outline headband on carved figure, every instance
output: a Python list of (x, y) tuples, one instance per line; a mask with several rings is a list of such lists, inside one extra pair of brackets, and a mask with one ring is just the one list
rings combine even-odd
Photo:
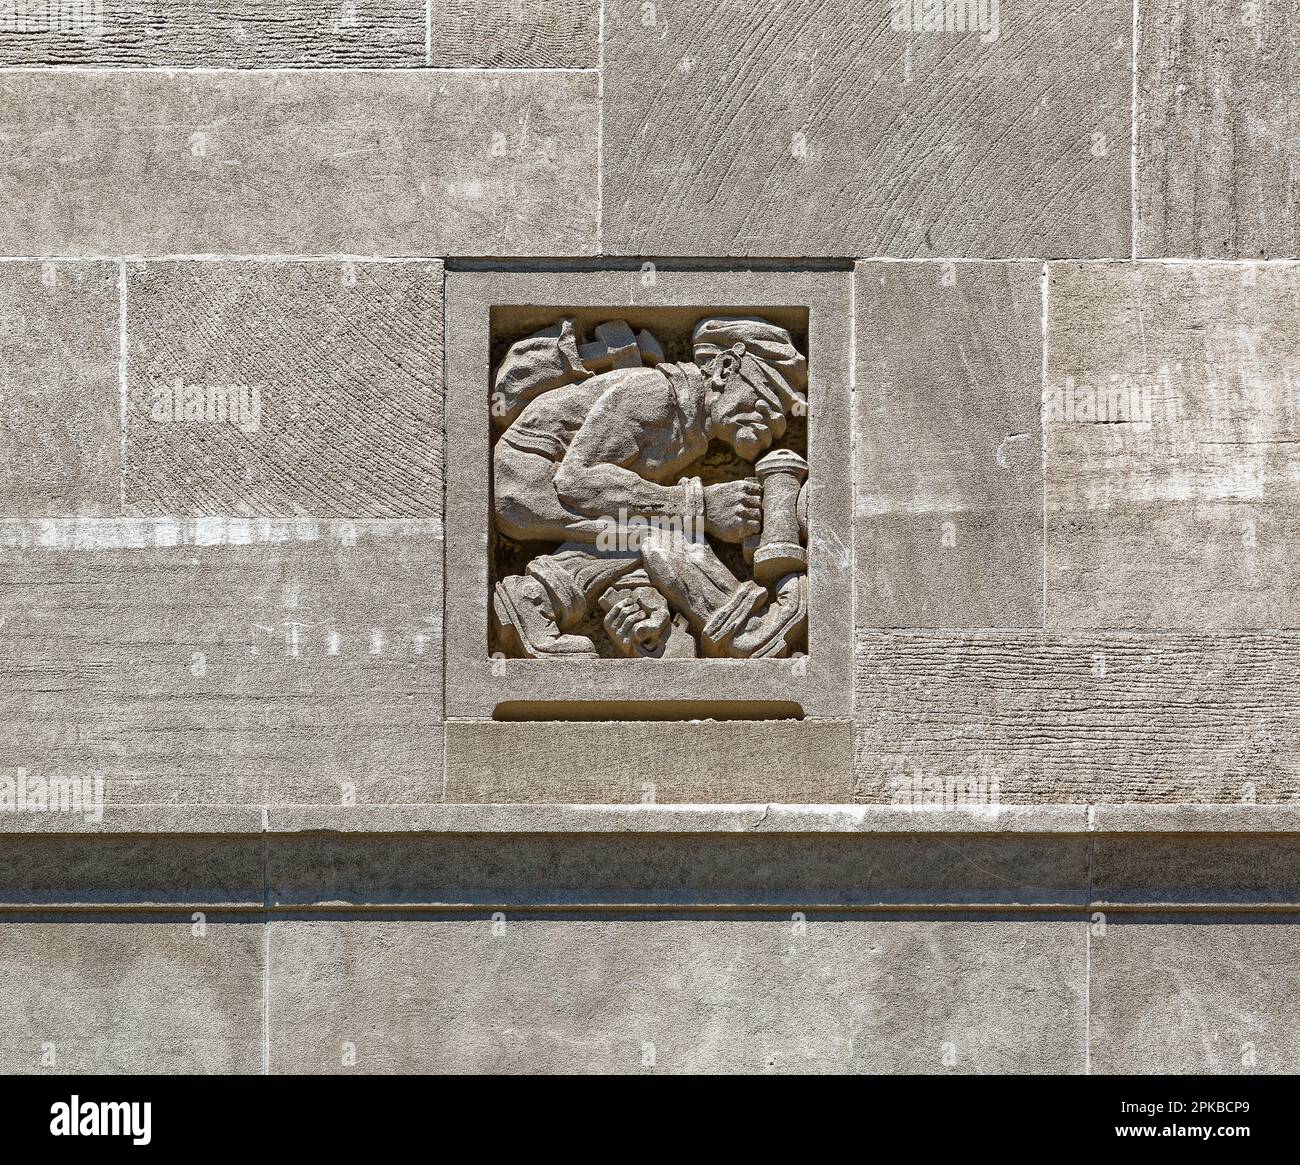
[(722, 356), (714, 371), (726, 377), (743, 364), (746, 357), (751, 357), (769, 371), (768, 386), (774, 389), (782, 409), (787, 414), (805, 412), (808, 375), (806, 358), (795, 348), (789, 330), (757, 317), (708, 317), (697, 324), (691, 337), (696, 365), (703, 367)]

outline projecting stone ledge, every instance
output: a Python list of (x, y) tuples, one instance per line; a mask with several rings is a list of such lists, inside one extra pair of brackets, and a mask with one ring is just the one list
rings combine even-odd
[(0, 836), (23, 834), (227, 835), (336, 833), (361, 836), (388, 834), (986, 834), (1220, 834), (1271, 835), (1300, 833), (1300, 804), (1261, 805), (1183, 804), (1016, 805), (702, 804), (364, 804), (360, 805), (222, 806), (104, 806), (101, 812), (0, 811)]

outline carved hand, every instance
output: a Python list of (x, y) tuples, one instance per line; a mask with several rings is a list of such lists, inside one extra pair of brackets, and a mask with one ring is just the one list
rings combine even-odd
[(611, 637), (626, 655), (652, 651), (659, 645), (670, 624), (671, 613), (666, 600), (655, 588), (646, 586), (636, 588), (613, 604), (604, 617), (604, 626)]
[(762, 488), (755, 479), (743, 479), (738, 481), (718, 483), (704, 488), (705, 524), (706, 533), (727, 542), (742, 542), (746, 537), (760, 533), (762, 514)]

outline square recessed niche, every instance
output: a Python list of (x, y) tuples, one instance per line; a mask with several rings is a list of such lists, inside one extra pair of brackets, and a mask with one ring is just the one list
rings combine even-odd
[(851, 615), (850, 272), (686, 270), (658, 269), (545, 272), (453, 271), (447, 277), (447, 716), (454, 718), (838, 718), (850, 715)]

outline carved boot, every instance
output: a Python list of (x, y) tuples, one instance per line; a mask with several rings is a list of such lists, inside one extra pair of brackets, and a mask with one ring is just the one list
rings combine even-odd
[(496, 584), (493, 599), (494, 621), (503, 649), (517, 657), (538, 658), (597, 656), (592, 640), (584, 636), (560, 633), (550, 595), (539, 579), (522, 575), (511, 575)]
[(740, 628), (732, 633), (728, 641), (729, 653), (742, 658), (785, 658), (805, 634), (808, 609), (807, 576), (801, 573), (789, 573), (773, 586), (773, 598), (766, 608), (756, 615), (752, 614)]

